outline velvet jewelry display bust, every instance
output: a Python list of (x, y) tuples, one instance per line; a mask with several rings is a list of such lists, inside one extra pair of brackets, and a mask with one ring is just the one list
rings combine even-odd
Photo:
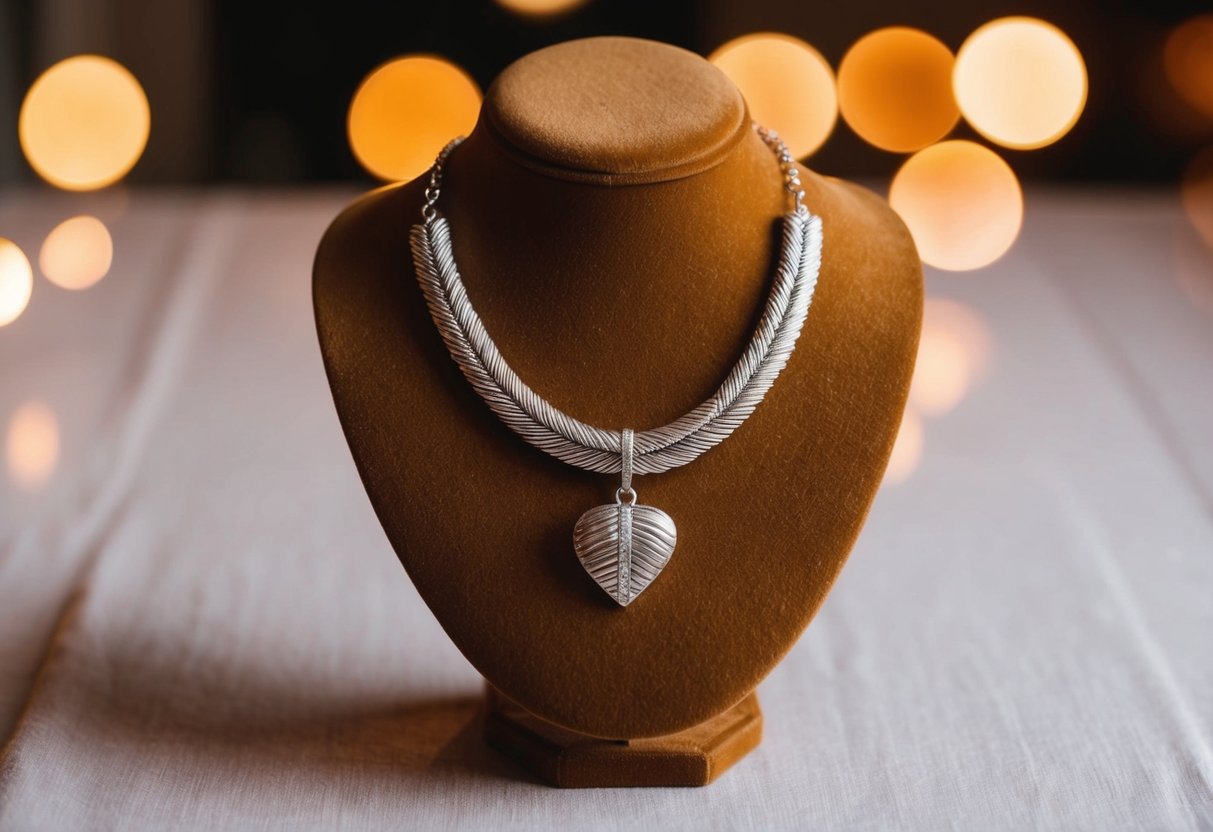
[[(824, 221), (823, 261), (815, 298), (792, 359), (752, 416), (727, 440), (684, 467), (635, 480), (642, 502), (665, 509), (678, 523), (678, 545), (664, 573), (626, 610), (604, 595), (573, 554), (571, 529), (583, 510), (611, 501), (619, 476), (589, 473), (549, 457), (511, 432), (473, 391), (447, 352), (418, 287), (409, 248), (409, 228), (419, 220), (426, 179), (372, 191), (345, 210), (325, 234), (314, 265), (314, 298), (321, 348), (340, 419), (375, 512), (411, 579), (449, 636), (493, 688), (493, 699), (567, 737), (631, 740), (679, 735), (720, 718), (747, 698), (810, 624), (847, 558), (878, 487), (900, 422), (915, 356), (922, 303), (921, 268), (907, 231), (882, 199), (852, 184), (816, 175), (802, 166), (806, 207)], [(598, 427), (645, 429), (668, 423), (713, 394), (747, 343), (766, 299), (779, 249), (779, 219), (789, 207), (776, 160), (754, 131), (744, 99), (724, 75), (694, 53), (651, 41), (610, 37), (567, 42), (530, 54), (504, 70), (487, 91), (476, 128), (447, 161), (439, 209), (451, 224), (454, 254), (476, 311), (508, 362), (532, 389), (565, 412)]]

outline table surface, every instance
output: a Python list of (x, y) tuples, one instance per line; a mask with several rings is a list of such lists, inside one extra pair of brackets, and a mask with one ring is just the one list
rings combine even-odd
[[(82, 210), (102, 216), (114, 236), (114, 267), (102, 283), (78, 293), (39, 280), (25, 316), (0, 331), (0, 414), (10, 457), (0, 479), (0, 815), (0, 829), (635, 828), (1029, 829), (1213, 829), (1213, 255), (1200, 246), (1170, 191), (1030, 191), (1023, 235), (1007, 257), (977, 274), (928, 273), (928, 331), (906, 439), (849, 563), (817, 620), (760, 689), (768, 730), (762, 746), (708, 789), (558, 791), (536, 784), (480, 744), (473, 721), (482, 683), (426, 610), (383, 537), (351, 462), (326, 388), (310, 308), (310, 261), (322, 230), (353, 192), (133, 191), (90, 197), (11, 190), (0, 196), (0, 232), (34, 255), (51, 227)], [(8, 421), (28, 401), (53, 412), (60, 442), (53, 472), (39, 484), (13, 466), (24, 441)]]

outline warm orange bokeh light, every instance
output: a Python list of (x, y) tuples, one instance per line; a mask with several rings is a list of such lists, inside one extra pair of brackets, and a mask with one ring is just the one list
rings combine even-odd
[(983, 373), (987, 364), (990, 340), (987, 327), (981, 317), (968, 307), (950, 299), (928, 298), (925, 303), (922, 330), (909, 400), (916, 411), (927, 416), (940, 416), (956, 407)]
[(1087, 75), (1084, 61), (1075, 44), (1058, 28), (1041, 20), (1025, 17), (1009, 17), (987, 23), (971, 34), (958, 51), (953, 77), (954, 92), (961, 111), (974, 129), (993, 142), (1015, 149), (1038, 148), (1052, 143), (1068, 132), (1080, 116), (1087, 97)]
[(0, 326), (4, 326), (14, 321), (23, 313), (29, 302), (32, 292), (33, 278), (31, 265), (22, 251), (15, 243), (0, 237)]
[(586, 4), (586, 0), (495, 0), (498, 4), (509, 11), (525, 16), (536, 17), (548, 17), (562, 14), (572, 11)]
[(1207, 245), (1213, 249), (1213, 145), (1198, 153), (1186, 168), (1181, 181), (1181, 201), (1188, 219)]
[(779, 133), (795, 158), (801, 159), (816, 151), (828, 138), (837, 120), (838, 104), (834, 75), (828, 63), (813, 47), (793, 37), (776, 33), (759, 33), (744, 36), (728, 42), (711, 54), (708, 59), (725, 73), (740, 90), (749, 107), (751, 117), (758, 123)]
[(844, 119), (861, 138), (879, 148), (896, 152), (912, 152), (940, 140), (952, 130), (961, 116), (952, 92), (953, 55), (943, 43), (925, 32), (907, 27), (890, 27), (872, 32), (855, 43), (843, 58), (838, 71), (838, 95), (840, 111)]
[(962, 271), (980, 268), (993, 262), (1008, 250), (1018, 235), (1023, 220), (1023, 197), (1017, 178), (1007, 163), (989, 149), (969, 141), (955, 140), (931, 146), (912, 156), (896, 174), (890, 187), (889, 202), (909, 228), (923, 262), (941, 269)]
[(452, 138), (469, 133), (477, 120), (482, 95), (475, 82), (457, 66), (439, 57), (418, 55), (399, 58), (382, 65), (369, 74), (357, 90), (349, 108), (347, 130), (352, 151), (364, 168), (377, 177), (389, 181), (401, 181), (415, 178), (430, 167), (438, 153)]
[(918, 467), (922, 459), (925, 441), (923, 422), (911, 408), (904, 412), (900, 428), (883, 479), (885, 484), (898, 484), (908, 479)]
[(1164, 67), (1168, 80), (1183, 99), (1207, 118), (1213, 119), (1213, 14), (1203, 14), (1188, 20), (1176, 28), (1167, 39), (1163, 54)]
[(23, 405), (15, 411), (10, 419), (6, 439), (6, 454), (9, 472), (12, 479), (19, 487), (28, 490), (36, 490), (45, 484), (53, 473), (58, 462), (60, 451), (60, 436), (58, 422), (54, 412), (44, 403), (33, 401)]
[(70, 190), (81, 191), (99, 188), (121, 179), (137, 162), (146, 146), (150, 129), (150, 110), (144, 91), (133, 75), (118, 63), (97, 55), (83, 55), (66, 59), (48, 69), (32, 85), (21, 107), (18, 126), (20, 143), (28, 162), (40, 176), (53, 185)]
[(65, 289), (80, 290), (93, 285), (107, 274), (111, 265), (113, 253), (112, 239), (105, 225), (95, 217), (84, 215), (67, 219), (51, 231), (43, 243), (39, 257), (39, 263), (42, 273), (53, 283)]

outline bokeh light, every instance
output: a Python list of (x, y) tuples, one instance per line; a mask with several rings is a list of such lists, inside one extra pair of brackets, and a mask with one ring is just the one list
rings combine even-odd
[(150, 129), (150, 109), (142, 87), (131, 73), (118, 63), (98, 55), (83, 55), (66, 59), (48, 69), (32, 85), (21, 107), (18, 125), (20, 144), (29, 163), (42, 178), (60, 188), (79, 191), (96, 189), (119, 180), (136, 164), (146, 146)]
[(16, 320), (26, 308), (31, 297), (33, 281), (32, 269), (28, 259), (19, 247), (9, 240), (0, 237), (0, 326), (4, 326)]
[(1015, 149), (1032, 149), (1050, 144), (1068, 132), (1080, 116), (1087, 97), (1087, 75), (1084, 61), (1075, 44), (1058, 28), (1037, 18), (1011, 17), (992, 21), (973, 32), (958, 51), (953, 77), (955, 96), (962, 113), (975, 130), (993, 142)]
[(83, 215), (68, 219), (53, 229), (48, 235), (42, 245), (39, 256), (40, 269), (48, 280), (65, 289), (78, 290), (88, 288), (105, 276), (110, 269), (113, 253), (112, 239), (106, 226), (94, 216)]
[(543, 18), (565, 14), (579, 8), (585, 4), (588, 0), (495, 0), (499, 5), (509, 11), (528, 17)]
[(1182, 177), (1180, 190), (1183, 209), (1189, 221), (1207, 245), (1213, 248), (1213, 145), (1198, 153), (1187, 166)]
[(843, 58), (838, 71), (838, 96), (840, 112), (847, 123), (862, 139), (881, 149), (897, 152), (912, 152), (938, 141), (952, 130), (961, 116), (952, 91), (953, 55), (943, 43), (925, 32), (907, 27), (888, 27), (868, 34), (853, 45)]
[(43, 402), (33, 401), (21, 405), (13, 414), (9, 422), (6, 438), (6, 455), (10, 476), (17, 486), (26, 490), (37, 490), (49, 480), (57, 465), (60, 453), (60, 435), (58, 421), (53, 410)]
[(1213, 14), (1203, 14), (1188, 20), (1172, 31), (1164, 45), (1163, 62), (1167, 78), (1183, 100), (1207, 118), (1213, 119)]
[(883, 478), (885, 484), (896, 484), (906, 481), (918, 467), (922, 459), (925, 441), (924, 429), (921, 419), (910, 407), (904, 411), (899, 431)]
[(953, 140), (931, 146), (910, 157), (896, 174), (890, 187), (889, 202), (906, 224), (925, 263), (944, 270), (962, 271), (980, 268), (996, 260), (1008, 250), (1018, 235), (1023, 220), (1023, 197), (1017, 178), (1007, 163), (986, 147), (965, 140)]
[(976, 312), (961, 303), (945, 298), (928, 298), (924, 305), (924, 314), (917, 358), (910, 394), (910, 401), (916, 411), (926, 416), (939, 416), (955, 408), (985, 371), (990, 347), (990, 338), (986, 324)]
[(443, 146), (455, 136), (469, 133), (477, 120), (482, 95), (477, 85), (463, 70), (446, 60), (434, 56), (416, 55), (395, 59), (375, 69), (363, 81), (354, 96), (348, 112), (347, 129), (351, 149), (362, 166), (373, 175), (389, 182), (413, 179), (428, 169)]
[(740, 90), (748, 105), (751, 117), (760, 124), (779, 133), (795, 158), (802, 159), (817, 150), (831, 134), (837, 120), (838, 100), (833, 71), (822, 55), (804, 41), (778, 33), (755, 33), (729, 41), (710, 55), (709, 60), (726, 74)]

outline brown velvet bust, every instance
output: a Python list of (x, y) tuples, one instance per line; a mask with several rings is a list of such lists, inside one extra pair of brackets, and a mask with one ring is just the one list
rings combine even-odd
[[(346, 208), (324, 236), (315, 262), (314, 297), (320, 343), (340, 418), (373, 507), (412, 581), (456, 645), (494, 687), (538, 717), (585, 734), (615, 738), (663, 736), (702, 722), (740, 702), (793, 645), (822, 603), (850, 551), (881, 479), (907, 395), (921, 316), (921, 270), (912, 241), (886, 203), (864, 189), (805, 171), (806, 206), (824, 219), (824, 256), (817, 293), (797, 349), (757, 412), (726, 441), (683, 468), (636, 479), (639, 500), (667, 511), (678, 525), (678, 545), (665, 571), (632, 606), (622, 610), (586, 576), (572, 550), (572, 527), (583, 510), (612, 500), (618, 478), (573, 468), (524, 443), (497, 419), (460, 374), (434, 328), (413, 272), (407, 231), (419, 218), (424, 180), (378, 189)], [(488, 90), (477, 127), (449, 159), (439, 209), (450, 220), (455, 254), (471, 298), (492, 337), (521, 378), (560, 409), (599, 427), (643, 430), (671, 421), (711, 395), (733, 365), (757, 323), (778, 254), (778, 218), (788, 207), (775, 158), (753, 131), (742, 96), (718, 70), (693, 53), (655, 42), (613, 37), (567, 42), (526, 56), (505, 70)]]

